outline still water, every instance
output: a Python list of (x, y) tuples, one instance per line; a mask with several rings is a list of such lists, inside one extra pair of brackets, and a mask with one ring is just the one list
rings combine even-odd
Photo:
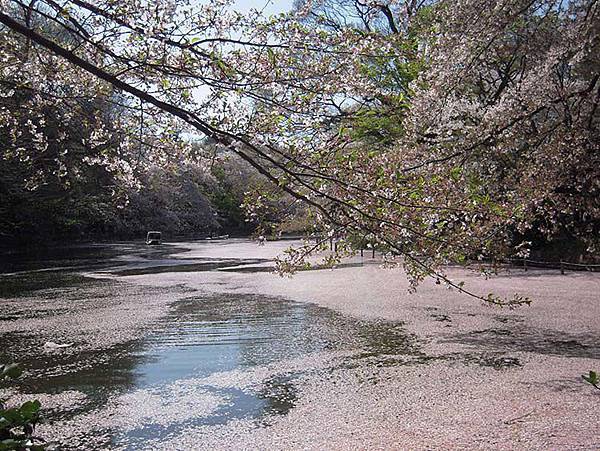
[[(29, 369), (22, 383), (28, 393), (76, 393), (77, 403), (68, 409), (58, 407), (47, 412), (48, 421), (67, 424), (71, 430), (79, 430), (78, 439), (62, 444), (66, 448), (80, 446), (130, 449), (151, 448), (153, 442), (164, 442), (192, 427), (223, 425), (236, 420), (251, 421), (257, 427), (267, 427), (272, 419), (288, 413), (302, 396), (300, 388), (305, 377), (319, 377), (336, 368), (360, 365), (396, 364), (402, 356), (422, 357), (417, 340), (396, 323), (357, 320), (315, 305), (251, 294), (210, 294), (188, 293), (170, 304), (168, 312), (153, 324), (143, 336), (108, 347), (90, 351), (67, 350), (41, 354), (35, 332), (15, 332), (0, 334), (2, 360), (19, 359)], [(85, 289), (107, 296), (115, 289), (112, 283), (82, 276), (79, 271), (100, 270), (114, 275), (157, 274), (172, 271), (235, 271), (240, 264), (240, 271), (248, 272), (248, 265), (265, 263), (260, 260), (189, 261), (169, 258), (172, 248), (150, 249), (135, 244), (78, 249), (53, 255), (50, 259), (32, 258), (33, 267), (22, 256), (4, 264), (4, 274), (0, 279), (0, 294), (11, 306), (2, 310), (1, 321), (12, 321), (30, 314), (20, 300), (31, 300), (70, 296)]]
[[(149, 389), (152, 396), (171, 400), (186, 405), (186, 396), (206, 395), (207, 400), (218, 401), (212, 410), (196, 413), (189, 413), (164, 424), (152, 411), (143, 413), (143, 424), (134, 426), (125, 433), (115, 435), (115, 441), (132, 445), (151, 438), (164, 439), (190, 426), (222, 424), (235, 419), (252, 419), (258, 425), (267, 425), (271, 416), (285, 414), (293, 408), (298, 396), (296, 384), (310, 372), (330, 371), (333, 365), (354, 365), (362, 357), (415, 352), (414, 343), (398, 325), (390, 323), (377, 324), (353, 320), (325, 309), (310, 305), (249, 295), (219, 295), (207, 297), (193, 297), (177, 302), (171, 315), (163, 320), (161, 325), (145, 339), (142, 348), (135, 354), (143, 358), (135, 368), (135, 388), (147, 397)], [(360, 350), (360, 353), (349, 352), (346, 358), (334, 360), (325, 359), (324, 365), (311, 368), (287, 364), (308, 355), (321, 355), (343, 350), (350, 351)], [(253, 369), (264, 369), (264, 374), (258, 375), (252, 374)]]

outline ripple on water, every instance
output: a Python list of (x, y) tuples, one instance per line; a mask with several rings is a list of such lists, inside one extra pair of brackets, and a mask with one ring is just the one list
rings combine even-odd
[[(297, 402), (299, 381), (310, 369), (291, 371), (284, 363), (315, 353), (330, 353), (338, 351), (358, 351), (366, 356), (415, 353), (417, 344), (397, 323), (360, 321), (314, 305), (250, 295), (235, 294), (188, 298), (175, 304), (172, 311), (146, 340), (145, 346), (138, 354), (142, 363), (135, 368), (137, 390), (126, 395), (126, 403), (114, 406), (117, 418), (126, 410), (129, 423), (122, 425), (114, 437), (115, 444), (135, 449), (150, 440), (164, 440), (190, 427), (224, 424), (232, 420), (248, 419), (267, 425), (273, 416), (286, 414)], [(231, 378), (231, 382), (214, 384), (214, 380), (225, 380), (232, 374), (247, 373), (266, 366), (276, 369), (279, 364), (282, 370), (268, 371), (250, 378), (251, 382), (238, 383), (241, 379)], [(125, 406), (133, 406), (152, 406), (137, 410)]]
[(375, 360), (388, 361), (400, 355), (420, 356), (419, 343), (396, 322), (358, 320), (315, 305), (253, 295), (221, 294), (187, 298), (174, 303), (169, 314), (158, 322), (146, 337), (107, 350), (84, 354), (66, 352), (39, 359), (35, 373), (27, 382), (34, 392), (58, 393), (67, 389), (85, 393), (84, 405), (72, 415), (53, 414), (55, 420), (70, 422), (66, 432), (77, 430), (79, 439), (97, 444), (109, 434), (111, 446), (129, 449), (139, 449), (155, 441), (163, 442), (191, 427), (221, 425), (234, 420), (250, 420), (257, 425), (268, 425), (277, 415), (285, 415), (298, 402), (303, 377), (328, 372), (335, 368), (367, 364), (372, 365)]

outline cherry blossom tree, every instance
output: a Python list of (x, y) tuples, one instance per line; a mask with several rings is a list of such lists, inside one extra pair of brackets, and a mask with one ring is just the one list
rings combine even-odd
[[(155, 1), (0, 0), (3, 32), (33, 50), (19, 61), (0, 54), (1, 74), (31, 71), (28, 83), (41, 90), (48, 79), (63, 77), (69, 85), (106, 84), (125, 98), (143, 103), (145, 114), (163, 130), (180, 130), (204, 135), (240, 157), (283, 192), (306, 205), (315, 229), (327, 239), (292, 251), (279, 267), (285, 272), (305, 263), (305, 258), (331, 237), (339, 238), (338, 253), (353, 252), (353, 243), (366, 242), (399, 255), (413, 283), (431, 276), (457, 290), (494, 304), (515, 305), (529, 301), (519, 296), (509, 300), (476, 294), (444, 275), (443, 264), (479, 260), (482, 268), (508, 255), (527, 253), (527, 232), (537, 226), (549, 237), (565, 229), (586, 241), (594, 253), (598, 234), (598, 49), (599, 11), (595, 0), (567, 2), (510, 0), (505, 2), (474, 0), (426, 2), (393, 0), (356, 2), (336, 0), (343, 7), (335, 13), (330, 0), (301, 2), (295, 13), (268, 18), (255, 11), (244, 16), (231, 10), (229, 2)], [(60, 40), (39, 22), (61, 30)]]

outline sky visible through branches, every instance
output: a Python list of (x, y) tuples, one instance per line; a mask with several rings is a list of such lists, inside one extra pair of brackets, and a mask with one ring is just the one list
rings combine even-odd
[(243, 13), (250, 11), (252, 9), (262, 10), (265, 14), (270, 15), (282, 13), (289, 11), (292, 8), (293, 0), (273, 0), (269, 1), (265, 0), (237, 0), (231, 8)]

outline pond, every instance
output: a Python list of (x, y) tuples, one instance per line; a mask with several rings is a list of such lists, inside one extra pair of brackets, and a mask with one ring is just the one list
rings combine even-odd
[[(290, 412), (302, 396), (303, 380), (320, 376), (342, 366), (399, 364), (405, 355), (417, 360), (423, 357), (416, 339), (395, 322), (358, 320), (312, 304), (260, 296), (252, 293), (216, 294), (189, 292), (168, 303), (168, 309), (136, 338), (96, 349), (65, 347), (48, 352), (40, 349), (41, 337), (35, 330), (3, 332), (1, 357), (5, 360), (18, 358), (28, 370), (22, 383), (22, 390), (31, 394), (72, 394), (72, 402), (54, 407), (46, 413), (47, 421), (56, 428), (58, 436), (71, 435), (62, 444), (63, 448), (91, 447), (129, 449), (151, 449), (153, 443), (163, 443), (192, 427), (221, 425), (240, 420), (249, 421), (257, 427), (267, 427), (272, 419)], [(115, 276), (130, 274), (156, 274), (171, 271), (212, 271), (265, 262), (257, 259), (235, 259), (194, 261), (169, 259), (163, 250), (148, 250), (144, 247), (120, 245), (114, 248), (99, 248), (98, 252), (64, 253), (66, 259), (53, 259), (45, 266), (37, 264), (34, 272), (28, 271), (26, 263), (12, 264), (22, 272), (2, 276), (0, 296), (6, 298), (1, 320), (37, 319), (54, 315), (53, 309), (28, 311), (27, 303), (39, 305), (44, 302), (54, 305), (61, 300), (79, 304), (85, 302), (73, 294), (91, 289), (95, 299), (116, 296), (115, 283), (83, 277), (78, 271), (93, 269), (107, 271)], [(40, 271), (54, 266), (64, 268), (59, 271)], [(148, 308), (141, 296), (138, 309)], [(112, 334), (107, 325), (102, 333)], [(104, 327), (99, 316), (97, 328)]]
[[(417, 352), (415, 343), (398, 324), (364, 322), (353, 320), (326, 309), (310, 305), (250, 295), (217, 295), (208, 297), (194, 297), (178, 302), (171, 313), (144, 341), (141, 348), (135, 355), (142, 358), (133, 370), (135, 389), (130, 392), (127, 405), (141, 406), (151, 397), (161, 401), (133, 414), (139, 421), (132, 421), (127, 431), (118, 433), (113, 437), (116, 443), (136, 447), (150, 438), (162, 440), (191, 426), (220, 424), (237, 419), (253, 419), (257, 425), (267, 424), (271, 416), (285, 414), (293, 408), (298, 396), (297, 382), (309, 372), (328, 371), (332, 365), (349, 365), (362, 357), (382, 356)], [(319, 363), (310, 368), (299, 367), (294, 361), (310, 355), (318, 357)], [(211, 405), (210, 409), (183, 412), (198, 406), (191, 399), (199, 395), (206, 398), (204, 406)], [(327, 356), (343, 350), (350, 351), (345, 358), (333, 359)]]

